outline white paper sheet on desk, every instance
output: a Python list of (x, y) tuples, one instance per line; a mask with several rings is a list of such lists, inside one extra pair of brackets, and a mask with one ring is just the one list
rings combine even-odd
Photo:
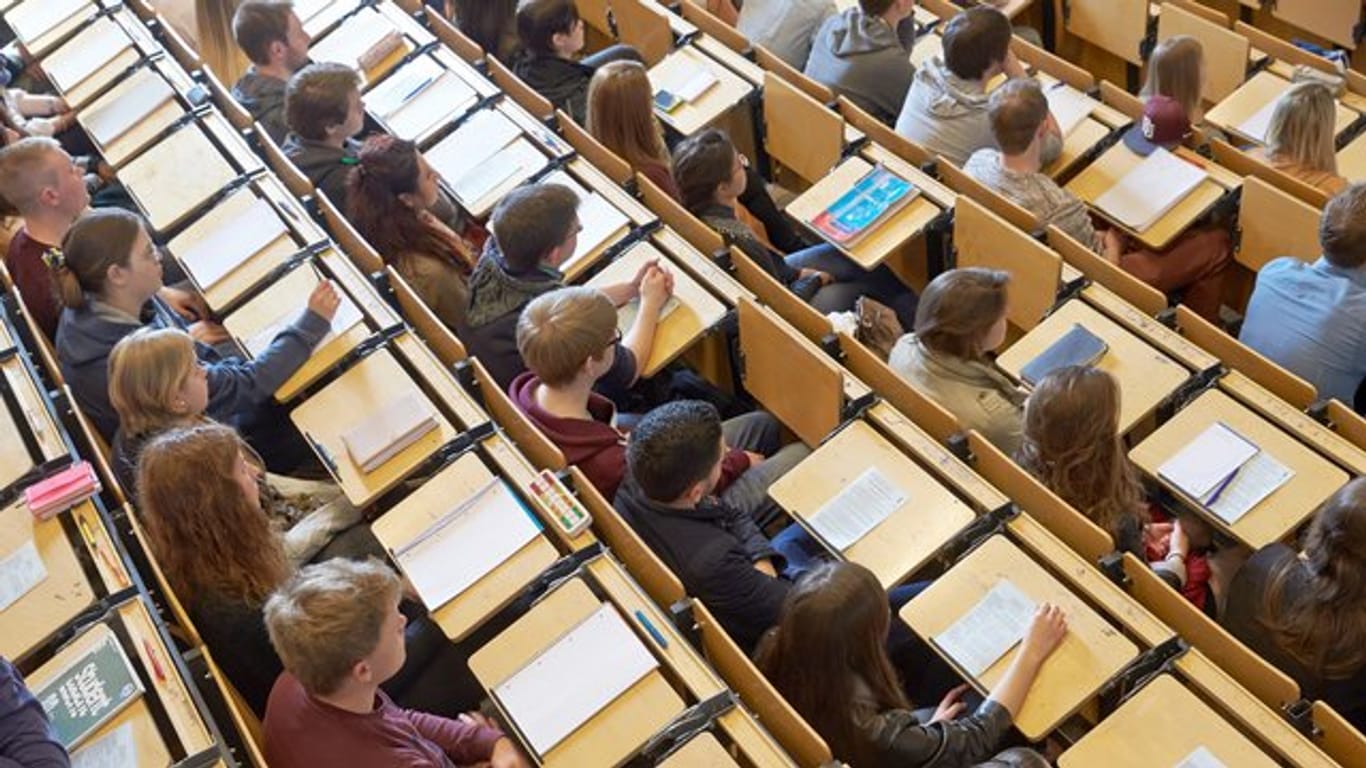
[(470, 498), (462, 500), (425, 531), (395, 552), (395, 558), (429, 610), (436, 610), (458, 596), (515, 554), (541, 532), (541, 526), (500, 479), (494, 478)]
[(1226, 768), (1225, 764), (1221, 761), (1206, 747), (1200, 746), (1180, 761), (1174, 768)]
[(542, 756), (639, 680), (658, 666), (656, 659), (644, 646), (614, 607), (605, 604), (493, 690), (537, 754)]
[(86, 112), (81, 120), (93, 139), (103, 147), (107, 147), (159, 107), (174, 97), (174, 90), (162, 77), (150, 71), (135, 86), (116, 100), (101, 105), (98, 109)]
[(59, 25), (84, 8), (93, 9), (89, 0), (28, 0), (6, 14), (6, 21), (21, 42), (31, 43)]
[(1216, 422), (1208, 427), (1157, 469), (1158, 474), (1190, 496), (1198, 500), (1204, 500), (1216, 486), (1258, 453), (1259, 447), (1221, 422)]
[(995, 584), (978, 603), (949, 627), (934, 638), (936, 645), (973, 678), (978, 677), (1022, 639), (1029, 626), (1036, 609), (1036, 603), (1009, 581), (1002, 579)]
[(1260, 451), (1241, 466), (1234, 477), (1220, 493), (1214, 503), (1208, 508), (1229, 525), (1235, 523), (1269, 495), (1284, 484), (1294, 475), (1293, 471), (1264, 451)]
[(564, 185), (574, 191), (579, 200), (578, 217), (581, 229), (578, 235), (575, 253), (560, 266), (561, 271), (566, 270), (599, 247), (614, 233), (631, 223), (628, 217), (598, 193), (587, 190), (567, 173), (560, 169), (544, 177), (541, 183), (552, 183)]
[(386, 121), (398, 110), (419, 97), (444, 71), (430, 56), (421, 56), (391, 75), (368, 92), (365, 97), (365, 103), (368, 110)]
[(76, 750), (71, 756), (71, 768), (126, 768), (137, 764), (136, 745), (133, 732), (133, 723), (125, 723), (103, 737)]
[(521, 129), (501, 112), (494, 109), (483, 109), (470, 116), (467, 121), (425, 153), (426, 159), (454, 189), (456, 182), (482, 164), (487, 164), (490, 158), (521, 135)]
[(21, 546), (0, 560), (0, 612), (4, 611), (20, 598), (47, 578), (47, 571), (33, 539), (29, 539)]
[[(249, 338), (241, 341), (253, 358), (259, 357), (270, 345), (278, 335), (292, 324), (299, 316), (300, 310), (292, 307)], [(337, 311), (332, 320), (330, 329), (313, 349), (319, 349), (338, 336), (344, 334), (364, 319), (358, 306), (338, 288), (340, 299)]]
[(133, 43), (116, 24), (108, 23), (99, 34), (82, 36), (80, 46), (65, 45), (61, 48), (57, 55), (49, 57), (44, 63), (44, 70), (56, 85), (63, 91), (69, 91), (113, 59), (122, 51), (130, 47)]
[(808, 522), (824, 540), (837, 550), (843, 551), (864, 537), (906, 502), (907, 494), (876, 467), (870, 467), (807, 518)]
[(1269, 124), (1278, 100), (1274, 98), (1237, 126), (1237, 131), (1245, 136), (1263, 144), (1266, 142), (1266, 135), (1269, 129)]
[(481, 203), (500, 187), (506, 184), (512, 186), (529, 178), (546, 166), (550, 161), (528, 140), (520, 136), (483, 163), (452, 182), (452, 190), (458, 200), (474, 213), (481, 212)]
[(1059, 81), (1043, 89), (1050, 111), (1058, 123), (1062, 135), (1066, 137), (1088, 116), (1096, 106), (1096, 102), (1081, 92)]
[(257, 198), (247, 209), (201, 240), (179, 257), (203, 290), (208, 290), (247, 259), (287, 232), (287, 228), (269, 202), (263, 198)]
[(1094, 201), (1096, 206), (1132, 230), (1141, 232), (1147, 229), (1199, 185), (1208, 176), (1205, 171), (1161, 148), (1158, 148)]
[(390, 33), (395, 31), (393, 26), (375, 11), (362, 10), (347, 20), (310, 48), (309, 55), (314, 62), (335, 62), (354, 67), (358, 66), (360, 59), (368, 53)]

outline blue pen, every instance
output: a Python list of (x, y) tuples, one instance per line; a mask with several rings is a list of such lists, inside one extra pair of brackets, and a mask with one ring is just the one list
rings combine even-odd
[(641, 610), (634, 610), (635, 616), (649, 634), (661, 648), (667, 648), (668, 644), (667, 640), (644, 614)]
[(1232, 482), (1240, 470), (1241, 466), (1232, 472), (1218, 484), (1205, 504), (1206, 507), (1212, 507), (1217, 501), (1221, 495)]
[(430, 76), (423, 80), (407, 94), (403, 98), (400, 103), (406, 103), (433, 82), (435, 78)]

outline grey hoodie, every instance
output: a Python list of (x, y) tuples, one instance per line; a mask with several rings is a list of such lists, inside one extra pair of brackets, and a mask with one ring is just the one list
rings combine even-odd
[(262, 126), (277, 145), (282, 144), (289, 132), (285, 119), (284, 102), (286, 82), (277, 78), (259, 74), (253, 65), (232, 88), (232, 96)]
[(831, 88), (883, 122), (891, 124), (911, 85), (916, 70), (909, 59), (915, 36), (914, 18), (905, 18), (895, 30), (879, 17), (865, 15), (860, 8), (854, 7), (826, 19), (815, 37), (805, 70), (807, 76)]
[(927, 148), (931, 153), (941, 155), (960, 167), (978, 149), (995, 146), (988, 113), (988, 97), (981, 82), (961, 79), (951, 72), (940, 57), (934, 57), (923, 64), (915, 76), (896, 123), (896, 132)]

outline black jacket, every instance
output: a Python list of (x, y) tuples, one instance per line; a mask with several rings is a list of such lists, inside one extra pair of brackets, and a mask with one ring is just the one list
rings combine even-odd
[(713, 498), (690, 510), (672, 509), (649, 499), (630, 476), (622, 484), (614, 500), (614, 507), (681, 580), (688, 593), (705, 603), (732, 638), (748, 652), (754, 648), (762, 634), (777, 623), (791, 583), (763, 574), (754, 568), (754, 561), (770, 557), (781, 570), (782, 558), (748, 515)]
[(515, 74), (529, 86), (552, 103), (556, 108), (566, 111), (579, 125), (586, 122), (586, 105), (588, 86), (594, 72), (593, 68), (583, 63), (551, 55), (524, 55), (515, 66)]

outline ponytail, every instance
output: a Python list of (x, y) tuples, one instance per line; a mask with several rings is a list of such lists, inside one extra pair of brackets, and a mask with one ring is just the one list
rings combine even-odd
[(114, 266), (128, 267), (133, 246), (144, 227), (143, 220), (139, 215), (120, 209), (108, 208), (95, 210), (81, 216), (67, 233), (59, 249), (50, 249), (43, 258), (52, 274), (60, 300), (68, 308), (79, 308), (85, 301), (88, 294), (103, 295), (109, 269)]

